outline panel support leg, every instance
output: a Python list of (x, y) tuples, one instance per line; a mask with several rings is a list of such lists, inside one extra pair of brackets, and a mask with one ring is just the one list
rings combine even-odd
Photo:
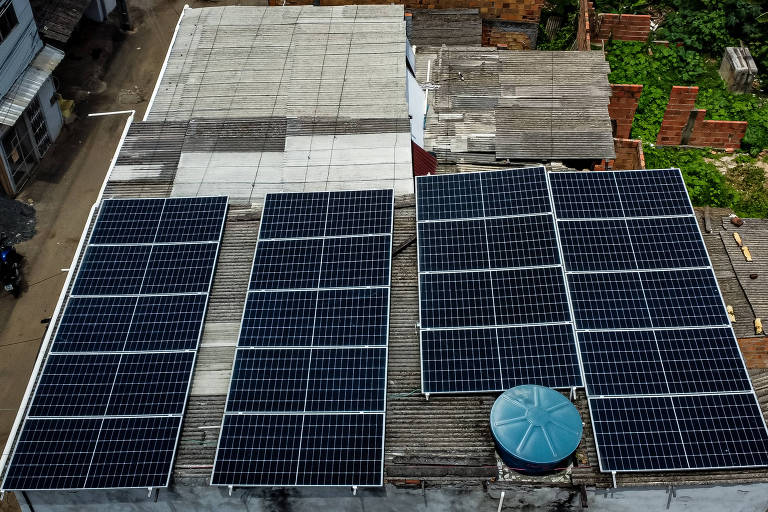
[(430, 393), (425, 393), (425, 397), (428, 402), (430, 395)]
[(574, 386), (575, 387), (571, 387), (570, 398), (571, 402), (574, 402), (576, 397), (576, 387)]
[(616, 471), (613, 471), (611, 472), (613, 484), (613, 488), (617, 488)]
[(0, 491), (0, 502), (4, 501), (5, 495), (5, 491), (3, 490), (4, 491)]
[(152, 487), (148, 487), (148, 493), (147, 497), (148, 499), (152, 497), (152, 493), (153, 489)]
[(497, 512), (501, 512), (503, 506), (503, 502), (505, 497), (505, 491), (501, 491), (499, 503), (497, 510)]
[(234, 486), (230, 485), (228, 487), (228, 494), (231, 498), (233, 491), (233, 487)]
[(353, 484), (352, 489), (353, 496), (356, 496), (357, 494), (358, 486), (354, 485)]

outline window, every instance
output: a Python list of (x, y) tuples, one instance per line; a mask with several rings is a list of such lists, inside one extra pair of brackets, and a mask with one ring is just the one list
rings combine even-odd
[(15, 11), (11, 2), (9, 1), (4, 3), (0, 0), (0, 42), (6, 39), (18, 22)]

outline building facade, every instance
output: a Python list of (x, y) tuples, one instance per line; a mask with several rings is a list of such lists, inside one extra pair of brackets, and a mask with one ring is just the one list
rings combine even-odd
[(4, 193), (10, 196), (16, 195), (32, 175), (33, 171), (61, 130), (63, 119), (57, 100), (51, 73), (65, 55), (60, 50), (43, 44), (39, 36), (29, 0), (0, 0), (0, 187)]

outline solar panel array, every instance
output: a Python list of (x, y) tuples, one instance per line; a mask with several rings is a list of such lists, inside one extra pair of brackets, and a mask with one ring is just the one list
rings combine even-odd
[(503, 171), (417, 177), (417, 213), (422, 371), (422, 391), (428, 393), (502, 391), (520, 384), (529, 383), (556, 388), (582, 386), (571, 315), (545, 169), (538, 167)]
[(425, 393), (495, 391), (530, 382), (555, 387), (581, 384), (573, 344), (573, 328), (602, 471), (685, 470), (768, 466), (768, 432), (732, 329), (679, 169), (585, 173), (547, 173), (541, 168), (417, 178), (422, 366), (422, 388)]
[(768, 466), (768, 433), (742, 358), (679, 169), (651, 171), (625, 171), (601, 173), (553, 173), (549, 174), (587, 392), (602, 471), (678, 470)]
[(383, 454), (392, 234), (394, 205), (393, 190), (369, 190), (365, 191), (268, 194), (266, 198), (212, 479), (212, 485), (255, 486), (372, 486), (383, 484)]
[(198, 197), (192, 198), (108, 200), (103, 201), (23, 425), (1, 488), (12, 490), (157, 487), (167, 487), (185, 407), (227, 207), (227, 197)]

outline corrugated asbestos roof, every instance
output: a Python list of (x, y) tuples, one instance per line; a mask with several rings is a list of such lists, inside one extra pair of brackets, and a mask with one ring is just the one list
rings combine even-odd
[(46, 45), (39, 53), (11, 87), (7, 94), (0, 101), (0, 124), (13, 126), (36, 95), (44, 83), (64, 57), (64, 53), (56, 48)]
[(42, 37), (64, 43), (68, 41), (75, 28), (81, 19), (91, 0), (30, 0), (31, 5), (38, 28)]
[(436, 89), (430, 92), (424, 148), (435, 152), (442, 163), (490, 163), (501, 160), (531, 160), (536, 161), (614, 158), (614, 151), (611, 125), (607, 108), (610, 96), (610, 88), (607, 78), (609, 67), (601, 52), (564, 52), (508, 51), (491, 48), (463, 47), (417, 47), (417, 78), (423, 83), (431, 83)]
[(405, 25), (402, 6), (351, 6), (329, 7), (300, 6), (296, 7), (221, 7), (184, 10), (177, 35), (148, 116), (150, 122), (188, 122), (177, 164), (171, 195), (227, 194), (233, 204), (259, 203), (268, 192), (377, 188), (395, 188), (398, 193), (412, 193), (409, 117), (405, 93)]

